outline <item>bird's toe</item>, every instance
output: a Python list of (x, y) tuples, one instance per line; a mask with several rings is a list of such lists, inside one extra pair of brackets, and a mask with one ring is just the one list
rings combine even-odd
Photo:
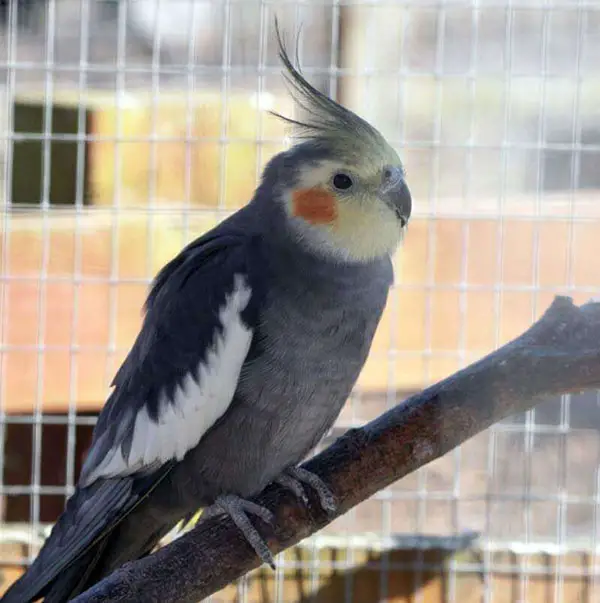
[(311, 487), (318, 495), (321, 507), (328, 513), (336, 512), (337, 506), (334, 495), (329, 488), (319, 476), (300, 467), (292, 467), (287, 469), (284, 475), (291, 480), (297, 483), (302, 490), (305, 502), (306, 496), (302, 487), (302, 483)]
[(305, 504), (308, 504), (308, 498), (304, 489), (301, 482), (285, 472), (274, 481), (283, 487), (288, 490)]
[(273, 556), (265, 541), (250, 521), (247, 514), (255, 515), (267, 523), (272, 524), (275, 518), (272, 512), (264, 507), (236, 496), (230, 495), (221, 497), (216, 500), (216, 505), (230, 516), (232, 520), (261, 560), (275, 570), (275, 565)]

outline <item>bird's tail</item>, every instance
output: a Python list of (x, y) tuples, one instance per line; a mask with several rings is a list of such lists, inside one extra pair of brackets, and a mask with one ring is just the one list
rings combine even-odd
[(160, 539), (170, 531), (179, 518), (147, 504), (148, 487), (142, 486), (143, 495), (137, 495), (134, 480), (116, 479), (100, 481), (86, 489), (78, 488), (68, 502), (65, 510), (58, 520), (36, 559), (27, 572), (14, 583), (1, 599), (0, 603), (31, 603), (44, 596), (45, 603), (65, 603), (90, 587), (126, 562), (141, 558), (151, 552)]
[(1, 600), (1, 603), (30, 603), (43, 597), (44, 603), (66, 603), (89, 588), (126, 562), (141, 558), (150, 553), (157, 543), (169, 530), (171, 526), (162, 526), (151, 534), (138, 534), (135, 539), (124, 539), (118, 528), (109, 534), (76, 559), (36, 593), (31, 595), (31, 585), (35, 585), (40, 579), (39, 571), (35, 564), (10, 588)]
[(44, 603), (65, 603), (84, 590), (90, 575), (93, 571), (96, 561), (106, 546), (107, 538), (105, 540), (97, 544), (74, 561), (52, 581), (37, 589), (36, 586), (41, 577), (41, 568), (34, 563), (24, 575), (12, 585), (1, 599), (1, 603), (29, 603), (44, 597)]
[(44, 597), (44, 603), (66, 603), (88, 588), (90, 577), (97, 565), (98, 561), (106, 547), (109, 538), (107, 538), (83, 555), (64, 571), (39, 594)]
[(56, 578), (48, 587), (44, 594), (44, 603), (66, 603), (88, 589), (111, 573), (126, 562), (141, 558), (149, 554), (162, 536), (164, 529), (149, 536), (145, 535), (141, 541), (138, 537), (135, 542), (123, 542), (117, 535), (117, 530), (96, 545)]

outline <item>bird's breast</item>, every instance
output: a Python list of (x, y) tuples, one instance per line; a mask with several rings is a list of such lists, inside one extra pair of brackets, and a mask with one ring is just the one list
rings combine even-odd
[(239, 406), (240, 424), (257, 425), (255, 439), (259, 440), (259, 448), (264, 450), (265, 479), (271, 478), (287, 465), (299, 463), (325, 434), (335, 421), (348, 397), (364, 365), (382, 309), (381, 303), (376, 308), (355, 306), (351, 303), (331, 305), (330, 300), (322, 304), (315, 303), (311, 309), (308, 298), (305, 305), (280, 303), (271, 307), (271, 314), (266, 314), (260, 330), (258, 355), (243, 374), (238, 391), (241, 402)]

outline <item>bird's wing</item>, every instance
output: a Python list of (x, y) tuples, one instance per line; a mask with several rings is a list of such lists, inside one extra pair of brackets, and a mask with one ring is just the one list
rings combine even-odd
[(7, 594), (7, 601), (27, 601), (41, 592), (60, 573), (108, 533), (150, 493), (176, 462), (198, 443), (203, 435), (227, 409), (234, 395), (241, 369), (248, 354), (262, 296), (260, 266), (253, 264), (256, 246), (248, 236), (210, 233), (186, 248), (157, 275), (146, 304), (146, 314), (141, 331), (129, 354), (113, 380), (114, 388), (98, 419), (91, 447), (85, 462), (77, 489), (30, 570)]
[(256, 268), (252, 266), (250, 245), (240, 236), (218, 238), (187, 250), (159, 273), (148, 300), (145, 321), (132, 350), (112, 382), (115, 388), (102, 413), (95, 430), (93, 443), (82, 470), (80, 482), (84, 487), (97, 479), (152, 472), (170, 461), (178, 461), (199, 442), (203, 435), (227, 409), (234, 395), (240, 373), (250, 347), (261, 293), (257, 288)]

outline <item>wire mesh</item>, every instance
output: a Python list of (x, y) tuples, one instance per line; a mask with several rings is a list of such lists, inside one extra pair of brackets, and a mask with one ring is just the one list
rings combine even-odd
[[(5, 541), (26, 543), (25, 559), (31, 561), (44, 532), (72, 491), (103, 394), (137, 330), (143, 293), (156, 270), (185, 243), (246, 201), (266, 160), (286, 143), (286, 131), (264, 115), (263, 108), (290, 110), (273, 43), (273, 14), (290, 34), (303, 25), (299, 53), (304, 73), (319, 87), (375, 123), (401, 152), (415, 201), (415, 224), (397, 261), (397, 282), (366, 368), (333, 432), (364, 423), (409, 394), (461, 368), (516, 335), (541, 314), (554, 294), (567, 293), (580, 302), (600, 292), (600, 268), (594, 256), (599, 232), (600, 150), (600, 1), (533, 0), (343, 1), (331, 0), (5, 0), (0, 3), (0, 221), (2, 236), (0, 243), (0, 477)], [(397, 585), (408, 571), (414, 601), (597, 601), (600, 396), (590, 393), (548, 400), (530, 412), (498, 424), (451, 453), (374, 496), (304, 543), (307, 556), (281, 556), (271, 591), (258, 597), (247, 580), (239, 584), (239, 600), (290, 601), (289, 570), (307, 570), (306, 593), (323, 592), (330, 575), (345, 569), (340, 588), (325, 601), (409, 601)], [(357, 571), (365, 566), (376, 578), (365, 595)], [(439, 593), (432, 586), (432, 570), (448, 576)], [(23, 561), (7, 551), (0, 562), (8, 566)], [(516, 576), (509, 592), (497, 576)], [(575, 552), (590, 556), (580, 567), (570, 555)], [(321, 552), (328, 548), (342, 553), (327, 559)], [(431, 558), (432, 549), (449, 551), (447, 556)], [(547, 577), (547, 590), (538, 589), (538, 577)], [(586, 587), (577, 591), (572, 585), (579, 577)]]

